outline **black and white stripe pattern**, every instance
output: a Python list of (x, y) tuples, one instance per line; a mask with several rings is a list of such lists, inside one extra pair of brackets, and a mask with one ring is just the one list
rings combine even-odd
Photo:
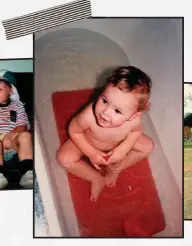
[(3, 25), (5, 29), (6, 37), (7, 39), (11, 39), (23, 36), (39, 31), (49, 28), (75, 21), (86, 18), (91, 17), (91, 5), (89, 0), (78, 0), (80, 1), (75, 1), (40, 11), (29, 14), (14, 18), (2, 21)]
[[(15, 129), (15, 127), (23, 125), (26, 125), (28, 130), (30, 129), (30, 125), (25, 109), (23, 105), (15, 101), (10, 101), (12, 102), (8, 105), (3, 107), (1, 105), (0, 110), (0, 133), (7, 133)], [(11, 120), (11, 111), (15, 111), (16, 113), (16, 119), (15, 121)]]

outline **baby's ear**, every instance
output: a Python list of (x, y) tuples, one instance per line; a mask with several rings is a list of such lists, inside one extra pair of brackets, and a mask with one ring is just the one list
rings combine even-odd
[(133, 120), (137, 118), (138, 117), (140, 117), (141, 113), (142, 112), (138, 112), (134, 114), (130, 119), (131, 120)]
[(10, 95), (13, 95), (14, 93), (12, 87), (10, 90)]

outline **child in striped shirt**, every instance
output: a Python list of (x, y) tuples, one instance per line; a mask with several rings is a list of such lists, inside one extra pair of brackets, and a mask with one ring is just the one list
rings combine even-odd
[(32, 188), (33, 184), (33, 156), (32, 139), (31, 134), (27, 131), (30, 129), (30, 125), (28, 119), (24, 106), (19, 101), (11, 100), (11, 96), (13, 93), (13, 86), (16, 82), (14, 75), (9, 71), (5, 71), (7, 72), (0, 73), (0, 190), (8, 185), (8, 181), (5, 176), (4, 159), (4, 154), (8, 151), (14, 151), (18, 153), (19, 163), (19, 168), (22, 174), (20, 185), (26, 188)]

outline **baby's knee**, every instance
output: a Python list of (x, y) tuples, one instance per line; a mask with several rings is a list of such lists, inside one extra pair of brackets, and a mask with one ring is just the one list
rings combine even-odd
[(153, 152), (154, 148), (154, 141), (150, 138), (148, 136), (148, 140), (146, 146), (146, 150), (148, 154), (151, 154)]
[(59, 165), (65, 168), (68, 168), (71, 163), (73, 162), (72, 157), (69, 152), (62, 149), (60, 149), (57, 151), (56, 158)]
[(22, 132), (18, 134), (18, 142), (21, 143), (25, 143), (29, 141), (32, 141), (32, 137), (30, 133), (26, 131), (27, 132)]

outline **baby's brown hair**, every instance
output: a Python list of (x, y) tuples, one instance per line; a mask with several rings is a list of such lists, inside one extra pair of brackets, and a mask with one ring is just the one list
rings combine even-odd
[(138, 102), (138, 111), (143, 112), (141, 111), (146, 111), (150, 109), (150, 105), (149, 100), (151, 92), (152, 83), (150, 77), (145, 73), (139, 69), (133, 66), (120, 66), (115, 69), (106, 79), (108, 84), (110, 83), (117, 87), (121, 90), (126, 92), (132, 92), (135, 96)]

